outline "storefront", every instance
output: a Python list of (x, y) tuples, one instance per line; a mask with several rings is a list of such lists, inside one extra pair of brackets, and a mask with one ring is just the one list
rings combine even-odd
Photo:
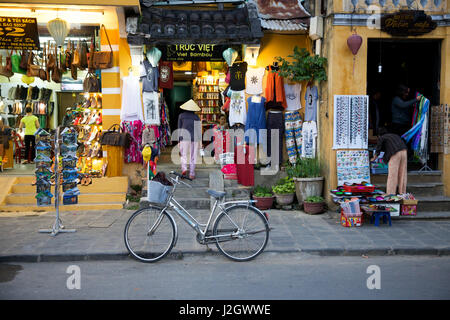
[[(408, 1), (387, 1), (372, 3), (371, 7), (364, 1), (352, 1), (342, 0), (333, 2), (331, 6), (319, 7), (316, 0), (316, 15), (325, 15), (322, 43), (316, 42), (315, 47), (319, 46), (323, 55), (328, 58), (328, 81), (320, 86), (321, 103), (319, 109), (319, 118), (320, 126), (319, 133), (320, 157), (325, 169), (326, 182), (325, 195), (338, 185), (337, 164), (337, 155), (340, 151), (335, 148), (336, 95), (358, 95), (372, 98), (373, 92), (378, 91), (382, 94), (380, 114), (380, 125), (392, 126), (391, 102), (396, 88), (400, 83), (410, 88), (411, 100), (415, 92), (420, 92), (430, 100), (430, 112), (429, 119), (433, 119), (433, 112), (444, 108), (450, 100), (449, 81), (450, 67), (449, 40), (450, 29), (448, 17), (448, 2), (423, 1), (408, 9)], [(428, 167), (441, 173), (446, 196), (450, 196), (450, 161), (448, 150), (444, 145), (447, 140), (448, 130), (442, 125), (439, 130), (433, 130), (431, 121), (425, 163), (421, 162), (409, 163), (408, 168), (415, 171)], [(348, 43), (348, 38), (353, 34), (357, 34), (357, 45)], [(355, 50), (352, 54), (351, 45)], [(441, 113), (442, 119), (446, 113)], [(386, 22), (387, 17), (392, 20)]]

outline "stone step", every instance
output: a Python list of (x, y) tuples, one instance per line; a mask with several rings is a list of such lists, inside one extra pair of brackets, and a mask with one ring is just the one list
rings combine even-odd
[[(440, 171), (421, 172), (417, 171), (410, 171), (407, 178), (408, 184), (413, 183), (411, 184), (422, 183), (442, 183), (442, 172)], [(376, 174), (371, 176), (371, 183), (375, 185), (386, 184), (387, 180), (387, 174)]]
[[(444, 194), (444, 184), (441, 182), (428, 182), (423, 183), (408, 183), (407, 186), (407, 193), (411, 193), (415, 196), (439, 196)], [(382, 184), (377, 184), (376, 186), (382, 190), (386, 190), (386, 184), (384, 183)]]
[(422, 212), (445, 211), (450, 211), (450, 197), (440, 196), (419, 196), (415, 198), (417, 198), (419, 202), (417, 208), (418, 212)]
[[(88, 203), (72, 205), (65, 205), (61, 204), (59, 207), (59, 211), (87, 211), (110, 210), (114, 210), (123, 209), (123, 202), (119, 202), (115, 203), (112, 202), (108, 203), (102, 203), (98, 202), (96, 203)], [(0, 205), (0, 218), (1, 216), (1, 212), (40, 212), (44, 211), (49, 212), (53, 212), (56, 210), (53, 200), (51, 206), (37, 206), (36, 204), (32, 205), (22, 204), (16, 204)]]

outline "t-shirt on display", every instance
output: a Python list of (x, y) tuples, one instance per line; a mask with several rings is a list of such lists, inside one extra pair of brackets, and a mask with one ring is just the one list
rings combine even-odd
[(263, 93), (263, 79), (265, 71), (266, 70), (263, 67), (259, 68), (250, 68), (247, 70), (246, 77), (246, 93), (249, 94), (254, 95), (258, 95)]
[(148, 61), (146, 60), (145, 59), (141, 65), (140, 75), (143, 85), (143, 92), (157, 92), (158, 90), (158, 82), (159, 74), (158, 67), (152, 67)]
[(291, 85), (285, 82), (284, 85), (285, 95), (287, 104), (287, 108), (286, 110), (290, 111), (294, 111), (300, 109), (301, 107), (301, 102), (300, 98), (301, 94), (301, 84), (298, 83)]
[(236, 63), (231, 66), (230, 69), (230, 88), (234, 91), (240, 91), (245, 89), (245, 78), (247, 70), (247, 63), (245, 62), (239, 62), (241, 63)]
[(316, 86), (312, 87), (307, 87), (305, 98), (306, 103), (305, 110), (305, 121), (316, 121), (317, 119), (317, 109), (318, 91)]
[(229, 120), (230, 126), (232, 126), (237, 123), (240, 123), (245, 125), (247, 116), (247, 114), (245, 96), (245, 92), (246, 91), (243, 90), (239, 91), (231, 91), (231, 95), (229, 115)]

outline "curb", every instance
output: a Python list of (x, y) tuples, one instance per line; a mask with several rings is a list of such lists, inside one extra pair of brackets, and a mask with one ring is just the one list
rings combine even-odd
[[(314, 255), (327, 257), (338, 256), (391, 256), (398, 255), (427, 256), (450, 256), (450, 247), (438, 248), (433, 248), (384, 248), (362, 249), (325, 248), (291, 249), (278, 249), (266, 250), (262, 253), (291, 254), (299, 254), (304, 253)], [(32, 254), (0, 255), (0, 263), (18, 262), (27, 263), (52, 262), (89, 261), (107, 261), (128, 260), (137, 261), (130, 256), (127, 252), (117, 252), (115, 253), (102, 253), (80, 254)], [(208, 250), (206, 251), (174, 251), (168, 254), (164, 259), (182, 260), (184, 257), (195, 256), (224, 256), (218, 251)]]

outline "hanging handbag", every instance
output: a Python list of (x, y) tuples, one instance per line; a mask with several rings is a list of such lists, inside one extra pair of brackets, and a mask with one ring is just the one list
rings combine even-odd
[(104, 28), (105, 33), (110, 49), (110, 51), (104, 51), (94, 52), (93, 55), (93, 67), (96, 69), (105, 69), (112, 68), (113, 66), (113, 50), (105, 27), (102, 23), (102, 26), (100, 26)]
[(84, 92), (100, 92), (99, 83), (97, 78), (95, 74), (90, 72), (88, 72), (83, 82), (83, 86)]
[(57, 48), (55, 45), (55, 54), (54, 52), (55, 58), (55, 64), (52, 70), (52, 77), (51, 75), (52, 80), (56, 83), (61, 83), (62, 74), (59, 65), (59, 61), (60, 59), (58, 57)]
[(123, 132), (119, 125), (117, 124), (113, 124), (107, 131), (103, 132), (101, 136), (99, 141), (101, 145), (120, 146), (125, 148), (129, 148), (130, 145), (132, 140), (131, 135), (127, 132)]
[(21, 62), (21, 57), (16, 50), (16, 54), (11, 55), (12, 71), (14, 73), (26, 74), (26, 69), (22, 69), (20, 66)]
[(88, 67), (88, 63), (87, 59), (88, 49), (87, 44), (85, 40), (83, 40), (80, 45), (80, 64), (79, 68), (83, 70), (87, 68)]
[(30, 77), (39, 77), (39, 74), (40, 66), (36, 64), (34, 64), (34, 59), (35, 57), (33, 53), (32, 53), (28, 55), (28, 59), (27, 76)]
[(8, 80), (10, 80), (9, 78), (15, 74), (12, 71), (11, 54), (10, 55), (6, 57), (6, 63), (7, 64), (3, 65), (3, 58), (0, 54), (0, 75), (4, 76), (8, 78)]
[(73, 53), (72, 66), (77, 67), (77, 69), (80, 65), (80, 51), (79, 53), (80, 45), (80, 41), (77, 42), (77, 47), (75, 48), (73, 48)]
[(93, 65), (93, 57), (95, 52), (94, 37), (93, 37), (91, 42), (90, 51), (87, 55), (88, 61), (88, 71), (90, 72), (94, 72), (95, 70), (94, 66)]
[(20, 68), (25, 70), (29, 69), (28, 68), (29, 55), (33, 55), (33, 51), (23, 50), (21, 54)]
[(45, 69), (46, 63), (47, 63), (46, 56), (46, 51), (45, 46), (44, 44), (43, 59), (42, 64), (43, 62), (42, 68), (39, 69), (39, 73), (38, 77), (43, 81), (50, 81), (50, 71)]
[(68, 41), (67, 49), (65, 51), (65, 67), (66, 69), (70, 69), (72, 64), (72, 56), (71, 41)]

